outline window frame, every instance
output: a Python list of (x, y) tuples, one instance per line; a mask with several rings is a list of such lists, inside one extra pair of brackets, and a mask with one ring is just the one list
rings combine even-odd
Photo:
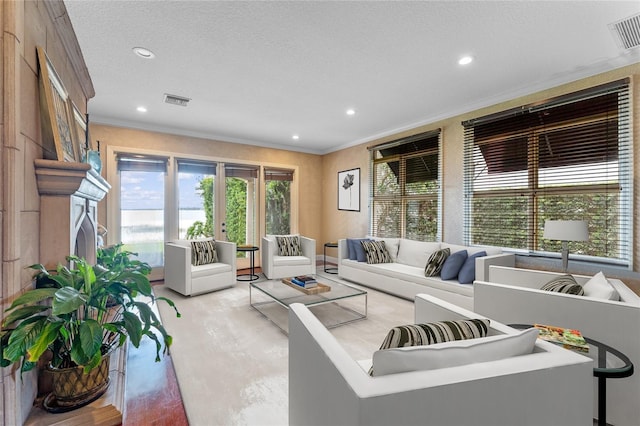
[[(434, 241), (441, 241), (442, 234), (442, 129), (433, 130), (369, 147), (370, 155), (370, 182), (369, 195), (370, 211), (369, 224), (370, 234), (374, 236), (398, 238), (427, 239)], [(430, 156), (436, 156), (436, 179), (430, 181), (435, 182), (436, 188), (423, 194), (407, 193), (407, 170), (413, 170), (412, 166), (407, 168), (407, 163), (414, 159)], [(431, 201), (436, 203), (435, 225), (436, 229), (432, 236), (428, 235), (417, 236), (409, 233), (409, 226), (410, 218), (408, 214), (410, 202)], [(381, 195), (376, 195), (377, 180), (378, 175), (375, 167), (381, 164), (398, 162), (398, 192)], [(386, 203), (392, 206), (399, 202), (399, 227), (397, 233), (381, 233), (377, 225), (376, 206)], [(410, 144), (427, 140), (436, 139), (435, 146), (428, 148), (411, 150)], [(376, 153), (382, 151), (401, 147), (406, 146), (408, 152), (400, 152), (376, 159)]]

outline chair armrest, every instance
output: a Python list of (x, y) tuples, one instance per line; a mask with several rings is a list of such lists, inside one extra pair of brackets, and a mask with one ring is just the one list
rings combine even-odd
[(309, 237), (300, 236), (301, 247), (302, 255), (311, 259), (311, 265), (312, 267), (311, 274), (316, 274), (316, 243), (315, 239), (307, 238)]
[(165, 254), (164, 278), (166, 284), (173, 288), (182, 288), (183, 291), (188, 293), (191, 289), (191, 247), (167, 242), (165, 245)]
[(481, 257), (476, 258), (476, 272), (475, 279), (482, 281), (487, 281), (489, 276), (489, 267), (492, 265), (496, 265), (510, 267), (515, 267), (515, 254), (509, 253), (501, 253), (503, 254), (492, 255)]
[(301, 251), (303, 256), (308, 257), (315, 260), (316, 254), (316, 243), (315, 239), (307, 238), (309, 237), (300, 236)]
[(339, 239), (338, 242), (338, 266), (339, 268), (341, 264), (343, 259), (348, 259), (349, 257), (347, 240), (345, 239)]
[(236, 248), (236, 243), (232, 242), (216, 240), (216, 248), (218, 256), (218, 261), (222, 263), (231, 265), (233, 275), (236, 275), (237, 268), (236, 261), (237, 257)]
[(264, 237), (261, 238), (262, 243), (261, 252), (261, 268), (263, 269), (263, 273), (268, 277), (272, 276), (273, 264), (273, 258), (277, 253), (277, 247), (275, 241)]

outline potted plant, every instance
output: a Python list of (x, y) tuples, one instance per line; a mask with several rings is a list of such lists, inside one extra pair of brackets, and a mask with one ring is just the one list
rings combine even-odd
[(45, 408), (51, 411), (65, 411), (85, 405), (100, 396), (108, 387), (109, 355), (113, 349), (121, 346), (129, 339), (136, 349), (145, 335), (156, 342), (156, 362), (167, 352), (172, 340), (151, 307), (157, 300), (163, 300), (176, 310), (176, 316), (180, 315), (171, 299), (154, 296), (148, 276), (151, 269), (148, 264), (129, 258), (133, 253), (121, 250), (121, 245), (99, 250), (97, 264), (93, 266), (77, 256), (68, 256), (69, 268), (60, 264), (54, 272), (39, 264), (29, 266), (35, 271), (36, 287), (16, 298), (8, 309), (0, 333), (0, 366), (6, 366), (20, 362), (21, 374), (34, 368), (42, 355), (47, 353), (51, 359), (47, 366), (53, 377), (53, 392), (44, 399)]

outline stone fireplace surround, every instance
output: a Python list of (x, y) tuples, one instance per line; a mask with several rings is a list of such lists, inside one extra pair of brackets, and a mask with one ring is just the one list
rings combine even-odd
[[(65, 261), (65, 255), (72, 254), (83, 257), (92, 264), (96, 263), (97, 233), (97, 203), (103, 199), (111, 187), (107, 181), (88, 164), (41, 159), (36, 159), (34, 163), (38, 190), (40, 197), (40, 262), (49, 269), (55, 268), (57, 264)], [(24, 425), (45, 425), (70, 424), (117, 425), (122, 424), (122, 413), (124, 409), (125, 372), (126, 364), (126, 351), (124, 347), (111, 354), (110, 379), (111, 383), (107, 392), (96, 401), (80, 409), (60, 414), (51, 414), (39, 408), (33, 408)], [(32, 394), (28, 395), (22, 394), (22, 400), (33, 398)]]

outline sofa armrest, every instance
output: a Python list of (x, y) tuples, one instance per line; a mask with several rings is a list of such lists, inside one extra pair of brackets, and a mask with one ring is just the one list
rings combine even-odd
[(237, 247), (236, 243), (224, 241), (216, 240), (216, 248), (219, 262), (231, 265), (232, 269), (232, 273), (235, 277), (237, 271), (237, 267), (236, 263), (237, 256), (236, 247)]
[(492, 265), (496, 265), (510, 267), (515, 267), (515, 254), (509, 253), (501, 253), (503, 254), (492, 255), (481, 257), (476, 258), (476, 269), (475, 279), (482, 281), (487, 281), (489, 276), (489, 267)]

